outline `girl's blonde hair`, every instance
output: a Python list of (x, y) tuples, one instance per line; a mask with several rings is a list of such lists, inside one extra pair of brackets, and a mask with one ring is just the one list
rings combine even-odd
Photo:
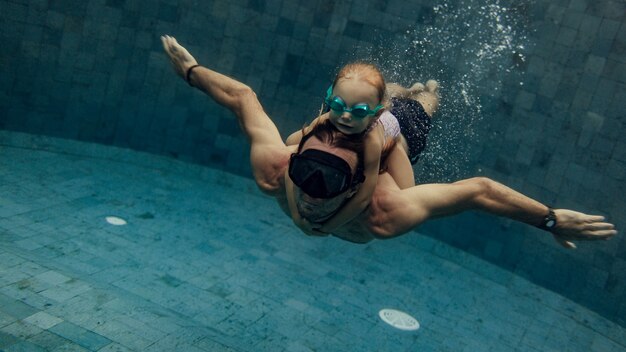
[(336, 76), (333, 82), (333, 88), (340, 79), (344, 79), (359, 78), (370, 84), (377, 89), (379, 102), (383, 102), (385, 98), (386, 84), (383, 75), (377, 66), (371, 63), (360, 61), (354, 61), (356, 62), (349, 63), (342, 67)]

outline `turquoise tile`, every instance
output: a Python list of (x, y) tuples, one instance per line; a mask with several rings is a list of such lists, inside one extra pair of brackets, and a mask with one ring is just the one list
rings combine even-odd
[(38, 310), (28, 305), (7, 296), (3, 294), (0, 294), (0, 305), (2, 312), (17, 319), (22, 319), (27, 317), (39, 311)]
[(49, 331), (69, 340), (76, 344), (88, 349), (89, 350), (96, 350), (109, 344), (111, 341), (104, 337), (84, 329), (76, 325), (64, 321), (50, 328)]
[(10, 352), (42, 352), (46, 351), (46, 349), (30, 342), (26, 341), (22, 341), (15, 344), (9, 346), (5, 349), (3, 349), (3, 351)]
[(2, 332), (0, 332), (0, 348), (6, 348), (20, 341), (20, 339), (13, 335)]
[(43, 331), (36, 335), (29, 338), (28, 342), (32, 343), (44, 349), (51, 350), (61, 346), (70, 344), (70, 341), (48, 331)]

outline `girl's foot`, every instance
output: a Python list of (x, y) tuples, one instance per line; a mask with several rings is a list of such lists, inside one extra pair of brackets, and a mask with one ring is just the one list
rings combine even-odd
[(409, 92), (415, 94), (423, 92), (425, 89), (425, 85), (419, 82), (415, 82), (409, 89)]
[(438, 94), (439, 85), (437, 81), (433, 80), (428, 80), (426, 83), (426, 91), (430, 92), (434, 94)]

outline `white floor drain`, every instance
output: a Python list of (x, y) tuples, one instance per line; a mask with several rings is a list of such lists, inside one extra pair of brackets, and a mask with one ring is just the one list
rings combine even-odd
[(119, 226), (126, 225), (127, 223), (124, 219), (114, 216), (107, 216), (105, 219), (109, 224)]
[(379, 313), (380, 318), (386, 323), (398, 329), (407, 331), (411, 331), (418, 330), (420, 326), (419, 322), (415, 319), (406, 313), (393, 309), (382, 309)]

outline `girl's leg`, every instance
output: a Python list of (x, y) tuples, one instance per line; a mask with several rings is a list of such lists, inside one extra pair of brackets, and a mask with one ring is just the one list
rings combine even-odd
[(388, 83), (386, 88), (387, 96), (390, 98), (408, 98), (419, 101), (430, 118), (436, 111), (439, 105), (439, 92), (438, 94), (439, 85), (437, 81), (433, 80), (429, 80), (425, 85), (421, 83), (417, 82), (409, 88), (407, 88), (395, 83)]
[(394, 180), (400, 189), (404, 189), (415, 186), (414, 172), (406, 151), (402, 145), (398, 142), (387, 158), (387, 171)]
[(389, 98), (407, 98), (410, 93), (408, 89), (398, 84), (394, 83), (389, 83), (387, 84), (386, 85), (386, 93)]
[(439, 96), (438, 92), (439, 86), (438, 82), (434, 80), (428, 80), (425, 86), (420, 83), (414, 84), (410, 90), (409, 98), (418, 101), (423, 107), (428, 116), (432, 118), (432, 115), (435, 113), (439, 106)]

